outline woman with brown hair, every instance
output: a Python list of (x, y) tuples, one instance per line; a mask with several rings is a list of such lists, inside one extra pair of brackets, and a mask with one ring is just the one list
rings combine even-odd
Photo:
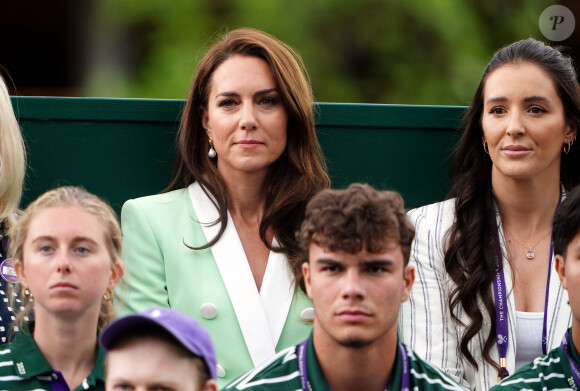
[(169, 306), (195, 317), (208, 329), (216, 346), (218, 361), (218, 386), (223, 386), (283, 348), (297, 343), (309, 333), (312, 316), (309, 302), (294, 280), (306, 256), (295, 239), (308, 199), (330, 184), (314, 126), (312, 93), (300, 57), (291, 48), (265, 33), (249, 29), (239, 29), (228, 33), (208, 51), (200, 63), (184, 111), (177, 139), (177, 156), (171, 183), (164, 194), (127, 201), (123, 208), (122, 219), (126, 262), (131, 276), (123, 312), (136, 312), (152, 306)]
[(555, 271), (551, 244), (552, 218), (566, 192), (580, 182), (580, 151), (575, 141), (580, 121), (580, 90), (572, 62), (559, 51), (533, 39), (527, 39), (512, 44), (498, 51), (485, 69), (482, 79), (464, 119), (465, 129), (457, 148), (452, 179), (452, 199), (408, 212), (418, 231), (411, 254), (411, 264), (415, 265), (417, 278), (409, 301), (402, 306), (400, 329), (403, 340), (424, 357), (473, 389), (486, 390), (527, 362), (558, 345), (570, 324), (571, 315), (566, 292), (562, 289)]

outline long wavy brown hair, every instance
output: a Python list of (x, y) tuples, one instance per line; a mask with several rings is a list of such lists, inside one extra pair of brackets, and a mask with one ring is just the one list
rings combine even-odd
[[(262, 242), (271, 250), (286, 253), (295, 276), (299, 279), (302, 262), (306, 260), (306, 254), (299, 246), (295, 236), (304, 215), (305, 205), (314, 194), (330, 185), (325, 162), (316, 134), (313, 107), (313, 94), (302, 59), (291, 47), (263, 32), (251, 29), (238, 29), (225, 34), (208, 52), (201, 61), (196, 73), (182, 117), (176, 140), (177, 150), (172, 178), (165, 192), (185, 187), (196, 181), (200, 183), (204, 192), (209, 193), (219, 213), (220, 229), (216, 237), (210, 239), (206, 245), (195, 249), (209, 248), (219, 240), (227, 225), (228, 190), (217, 169), (217, 159), (208, 158), (209, 143), (208, 137), (202, 125), (202, 113), (207, 107), (213, 72), (229, 58), (235, 55), (256, 57), (266, 61), (271, 70), (288, 116), (286, 149), (271, 167), (265, 183), (266, 193), (265, 208), (259, 231)], [(280, 245), (275, 247), (266, 238), (266, 233), (269, 228), (273, 230)]]
[[(572, 61), (558, 50), (533, 39), (526, 39), (512, 44), (497, 51), (485, 69), (483, 75), (472, 102), (464, 117), (465, 130), (457, 146), (452, 169), (452, 183), (451, 196), (455, 198), (455, 221), (448, 234), (445, 267), (455, 286), (448, 299), (453, 321), (466, 327), (460, 342), (461, 355), (472, 365), (478, 369), (476, 357), (482, 355), (485, 361), (499, 369), (499, 365), (490, 357), (490, 351), (495, 343), (496, 314), (491, 286), (496, 273), (495, 256), (499, 249), (494, 201), (491, 182), (492, 161), (484, 152), (481, 142), (483, 134), (481, 122), (483, 110), (483, 94), (486, 80), (492, 72), (506, 64), (530, 63), (538, 66), (550, 76), (564, 107), (565, 119), (568, 125), (580, 126), (580, 89)], [(579, 145), (575, 142), (567, 155), (562, 152), (560, 176), (561, 182), (567, 191), (580, 182), (580, 156)], [(491, 326), (490, 332), (485, 341), (483, 352), (473, 353), (468, 347), (470, 342), (482, 328), (484, 321), (489, 321)], [(470, 318), (470, 324), (464, 324), (458, 317), (462, 310)]]

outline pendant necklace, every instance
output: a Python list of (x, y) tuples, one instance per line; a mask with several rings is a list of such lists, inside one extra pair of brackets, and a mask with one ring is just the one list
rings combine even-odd
[[(496, 266), (496, 276), (493, 283), (496, 315), (496, 342), (500, 360), (500, 369), (498, 372), (498, 382), (509, 375), (507, 368), (507, 353), (509, 341), (508, 309), (507, 298), (508, 291), (506, 286), (504, 274), (502, 253), (500, 248), (496, 248), (496, 254), (494, 258)], [(553, 252), (553, 243), (550, 239), (550, 250), (548, 258), (548, 273), (546, 287), (542, 334), (542, 351), (544, 355), (547, 354), (547, 318), (549, 299), (549, 290), (550, 286)], [(557, 211), (562, 200), (561, 194), (555, 211)], [(530, 247), (531, 254), (531, 258), (528, 255), (528, 259), (533, 259), (535, 255)], [(499, 230), (498, 226), (497, 235), (497, 243), (500, 243)], [(553, 232), (551, 231), (543, 237)], [(511, 231), (509, 232), (515, 237)]]
[(530, 260), (534, 259), (535, 257), (535, 252), (533, 251), (533, 247), (535, 247), (545, 238), (551, 233), (551, 230), (549, 231), (538, 240), (533, 246), (529, 246), (524, 243), (517, 237), (513, 231), (504, 226), (504, 230), (505, 230), (510, 233), (513, 238), (525, 249), (527, 249), (526, 254), (526, 258)]

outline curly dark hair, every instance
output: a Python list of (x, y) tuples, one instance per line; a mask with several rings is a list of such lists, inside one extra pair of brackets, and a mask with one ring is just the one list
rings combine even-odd
[[(577, 128), (580, 123), (580, 90), (572, 60), (558, 50), (533, 39), (526, 39), (512, 44), (497, 51), (485, 69), (482, 78), (463, 120), (465, 130), (457, 146), (452, 169), (452, 183), (451, 196), (455, 198), (455, 221), (447, 235), (447, 250), (445, 254), (445, 267), (455, 286), (448, 299), (453, 321), (463, 325), (458, 315), (462, 310), (472, 322), (467, 324), (460, 343), (461, 354), (472, 365), (478, 369), (477, 361), (467, 345), (481, 330), (485, 317), (489, 320), (491, 327), (481, 354), (486, 362), (499, 369), (499, 365), (490, 357), (490, 351), (495, 342), (496, 313), (491, 287), (496, 271), (495, 257), (499, 247), (497, 236), (496, 215), (491, 182), (492, 162), (481, 146), (483, 131), (481, 123), (484, 103), (483, 94), (486, 81), (489, 75), (497, 69), (507, 64), (529, 63), (540, 67), (552, 80), (557, 93), (563, 104), (566, 124)], [(560, 181), (567, 190), (580, 182), (580, 153), (578, 143), (572, 145), (568, 154), (562, 153), (560, 175)]]
[(410, 254), (410, 247), (415, 235), (415, 230), (413, 225), (409, 220), (405, 212), (403, 199), (397, 192), (389, 191), (379, 191), (366, 184), (355, 183), (343, 190), (325, 190), (316, 195), (307, 205), (305, 218), (302, 224), (298, 237), (303, 248), (307, 251), (311, 242), (331, 251), (342, 251), (355, 254), (363, 250), (373, 253), (384, 252), (392, 239), (399, 243), (403, 253), (405, 267), (408, 263)]

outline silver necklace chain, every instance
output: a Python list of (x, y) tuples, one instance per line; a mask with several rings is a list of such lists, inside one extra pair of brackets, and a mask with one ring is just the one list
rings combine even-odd
[(533, 246), (529, 246), (524, 243), (519, 239), (515, 233), (506, 227), (504, 225), (504, 230), (505, 230), (525, 249), (527, 249), (526, 254), (526, 258), (532, 261), (535, 257), (535, 253), (533, 250), (534, 246), (535, 247), (553, 231), (550, 230), (539, 239)]

